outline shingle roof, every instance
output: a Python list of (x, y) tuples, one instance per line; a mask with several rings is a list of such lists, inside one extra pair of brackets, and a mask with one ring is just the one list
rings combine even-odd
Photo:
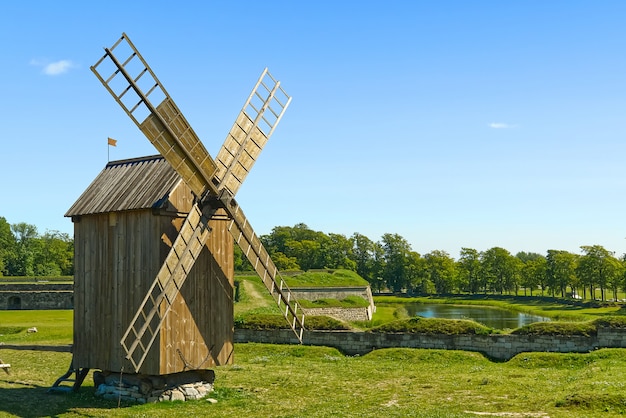
[(161, 155), (109, 162), (66, 213), (66, 217), (81, 215), (150, 208), (157, 204), (171, 192), (181, 179), (167, 161)]

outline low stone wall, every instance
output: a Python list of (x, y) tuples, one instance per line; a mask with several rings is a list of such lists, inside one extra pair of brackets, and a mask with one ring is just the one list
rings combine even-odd
[[(303, 336), (303, 344), (308, 345), (333, 347), (348, 355), (362, 355), (376, 349), (389, 348), (414, 348), (459, 350), (479, 352), (491, 358), (499, 360), (508, 360), (521, 352), (559, 352), (563, 353), (578, 352), (582, 353), (601, 348), (626, 348), (626, 329), (600, 328), (596, 336), (536, 336), (507, 334), (503, 335), (435, 335), (400, 333), (384, 333), (349, 331), (322, 331), (306, 330)], [(235, 329), (234, 339), (236, 343), (257, 342), (280, 344), (299, 344), (291, 330), (249, 330)]]
[(327, 316), (346, 321), (367, 321), (372, 319), (370, 306), (365, 308), (302, 308), (305, 316), (314, 315)]
[(73, 309), (73, 284), (5, 284), (0, 287), (0, 310), (37, 310), (60, 309)]
[(371, 320), (373, 314), (376, 310), (370, 286), (356, 286), (354, 287), (304, 287), (292, 288), (291, 291), (296, 299), (313, 301), (323, 299), (334, 299), (341, 300), (351, 296), (356, 296), (361, 297), (369, 302), (368, 308), (349, 308), (340, 310), (337, 308), (309, 308), (305, 309), (305, 313), (312, 315), (325, 315), (348, 321), (357, 320)]

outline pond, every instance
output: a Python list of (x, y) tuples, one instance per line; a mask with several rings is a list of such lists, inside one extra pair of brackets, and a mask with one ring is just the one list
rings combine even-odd
[(419, 316), (429, 318), (466, 319), (475, 321), (495, 329), (511, 329), (518, 328), (531, 323), (537, 322), (550, 321), (549, 318), (517, 312), (495, 307), (466, 305), (435, 304), (421, 303), (410, 303), (405, 305), (409, 316)]

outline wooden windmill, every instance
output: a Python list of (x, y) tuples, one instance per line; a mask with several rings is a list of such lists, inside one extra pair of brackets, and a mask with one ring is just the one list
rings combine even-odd
[[(166, 352), (176, 345), (164, 340), (165, 328), (166, 320), (180, 293), (191, 270), (205, 247), (214, 227), (208, 223), (222, 220), (228, 233), (240, 247), (277, 303), (297, 338), (302, 341), (304, 317), (290, 291), (235, 199), (235, 195), (284, 113), (291, 99), (266, 69), (262, 74), (244, 105), (216, 158), (212, 158), (163, 86), (125, 33), (111, 48), (105, 48), (105, 54), (91, 69), (109, 92), (182, 180), (192, 195), (191, 206), (156, 276), (151, 278), (142, 302), (134, 306), (111, 306), (111, 309), (128, 309), (133, 311), (131, 323), (119, 324), (121, 338), (111, 343), (122, 347), (125, 357), (121, 367), (137, 373), (154, 374), (155, 369), (142, 367), (149, 356), (171, 356), (176, 354)], [(89, 364), (74, 364), (74, 368), (96, 368), (101, 366)], [(88, 348), (75, 345), (78, 350)], [(226, 314), (232, 317), (232, 310)]]

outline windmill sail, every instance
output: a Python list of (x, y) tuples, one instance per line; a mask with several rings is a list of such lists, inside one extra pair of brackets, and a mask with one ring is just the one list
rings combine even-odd
[(280, 82), (274, 79), (266, 68), (263, 72), (245, 103), (216, 157), (217, 167), (216, 178), (219, 182), (219, 189), (225, 188), (234, 196), (253, 166), (266, 143), (281, 119), (291, 100), (287, 94), (280, 86)]
[(299, 307), (261, 243), (233, 198), (283, 115), (291, 99), (265, 68), (244, 106), (218, 155), (217, 162), (213, 160), (185, 118), (151, 69), (125, 33), (120, 38), (91, 69), (109, 92), (132, 120), (187, 184), (196, 197), (196, 202), (186, 219), (160, 270), (120, 342), (136, 372), (140, 369), (160, 331), (161, 326), (196, 259), (204, 247), (210, 232), (208, 222), (220, 207), (224, 207), (231, 219), (229, 230), (248, 258), (277, 302), (300, 341), (302, 337), (304, 316), (299, 317)]
[[(217, 192), (211, 180), (217, 167), (200, 140), (149, 66), (127, 36), (125, 33), (110, 49), (105, 47), (105, 54), (91, 69), (113, 97), (155, 147), (180, 175), (198, 197), (202, 196), (208, 191)], [(128, 54), (127, 59), (120, 61), (114, 51), (118, 54)]]

